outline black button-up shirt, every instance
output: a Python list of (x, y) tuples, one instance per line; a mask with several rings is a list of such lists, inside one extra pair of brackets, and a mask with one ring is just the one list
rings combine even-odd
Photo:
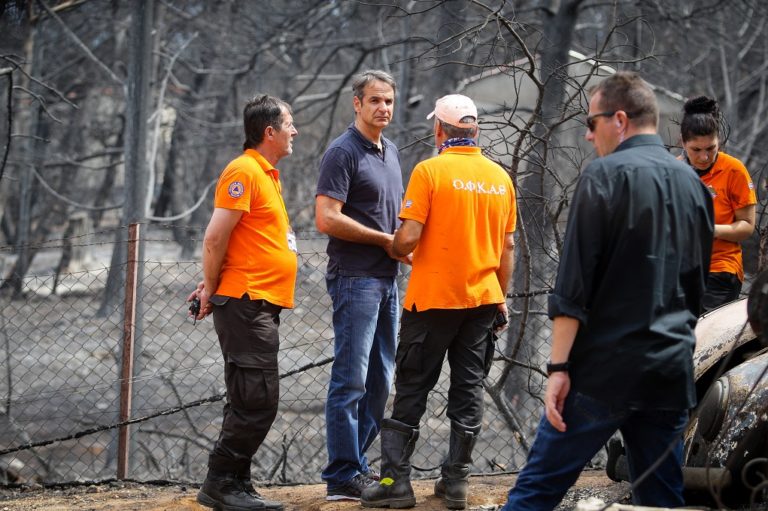
[(636, 135), (620, 144), (612, 154), (594, 160), (582, 173), (572, 200), (555, 289), (549, 300), (549, 317), (570, 316), (581, 322), (570, 355), (572, 389), (619, 406), (635, 409), (685, 409), (695, 405), (692, 358), (695, 341), (694, 332), (710, 260), (714, 223), (711, 197), (691, 167), (675, 159), (665, 148), (657, 135)]

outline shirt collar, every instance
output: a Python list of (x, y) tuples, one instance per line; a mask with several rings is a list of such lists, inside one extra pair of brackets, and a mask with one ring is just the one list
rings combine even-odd
[(627, 149), (640, 146), (654, 145), (663, 146), (663, 142), (661, 138), (658, 134), (638, 134), (640, 135), (635, 135), (627, 139), (617, 146), (617, 148), (613, 151), (616, 152)]
[(246, 154), (254, 158), (259, 165), (265, 173), (270, 173), (279, 176), (279, 170), (272, 165), (264, 156), (259, 153), (256, 149), (249, 148), (245, 150), (245, 154)]
[[(373, 150), (378, 152), (378, 146), (368, 139), (355, 127), (354, 123), (351, 123), (348, 128), (358, 139), (361, 143), (366, 149)], [(387, 145), (387, 141), (382, 135), (381, 139), (382, 147), (382, 151), (386, 150)]]
[(446, 154), (450, 153), (455, 154), (479, 154), (483, 151), (480, 147), (476, 146), (451, 146), (446, 148), (439, 154)]

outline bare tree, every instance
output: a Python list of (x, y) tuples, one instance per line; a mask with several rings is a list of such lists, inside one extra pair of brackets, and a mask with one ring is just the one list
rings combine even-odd
[[(763, 147), (768, 109), (768, 8), (756, 0), (597, 0), (505, 1), (407, 0), (392, 2), (302, 0), (156, 2), (150, 81), (145, 95), (150, 138), (145, 153), (153, 178), (139, 185), (152, 221), (170, 223), (184, 259), (193, 259), (213, 204), (212, 182), (229, 159), (242, 149), (241, 110), (244, 101), (260, 91), (277, 95), (292, 103), (299, 132), (295, 154), (281, 162), (281, 180), (295, 230), (311, 229), (317, 162), (328, 143), (352, 121), (350, 79), (367, 66), (388, 69), (399, 81), (396, 116), (386, 135), (398, 142), (405, 179), (416, 162), (432, 152), (431, 125), (425, 118), (438, 96), (452, 91), (479, 92), (483, 80), (498, 76), (487, 96), (482, 128), (486, 153), (505, 167), (516, 182), (519, 212), (513, 327), (500, 346), (503, 369), (487, 388), (521, 446), (527, 447), (544, 375), (540, 371), (549, 341), (546, 294), (553, 285), (569, 200), (582, 166), (591, 155), (579, 119), (584, 114), (589, 83), (611, 69), (637, 69), (666, 97), (681, 98), (698, 92), (716, 96), (724, 105), (731, 128), (727, 149), (746, 162), (762, 189), (768, 153)], [(11, 100), (0, 169), (2, 231), (21, 256), (5, 286), (19, 290), (37, 245), (63, 232), (71, 212), (86, 210), (99, 225), (120, 230), (129, 219), (108, 208), (121, 205), (128, 190), (124, 182), (133, 160), (123, 158), (123, 145), (131, 145), (127, 125), (137, 100), (126, 95), (129, 3), (100, 0), (61, 2), (7, 2), (0, 19), (10, 36), (0, 44), (0, 77)], [(763, 259), (768, 261), (768, 219), (759, 214)], [(673, 127), (664, 135), (675, 145)], [(105, 297), (120, 296), (108, 288)]]

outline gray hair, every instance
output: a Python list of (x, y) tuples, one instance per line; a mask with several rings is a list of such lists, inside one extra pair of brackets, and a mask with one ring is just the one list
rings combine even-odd
[(355, 76), (352, 83), (352, 90), (355, 97), (356, 97), (362, 102), (364, 98), (364, 88), (370, 83), (374, 81), (380, 81), (385, 83), (392, 87), (393, 90), (396, 94), (396, 84), (394, 78), (387, 72), (380, 70), (366, 70)]
[(643, 126), (658, 127), (659, 110), (655, 95), (649, 84), (641, 78), (639, 74), (628, 71), (619, 71), (605, 79), (591, 89), (591, 95), (602, 94), (598, 106), (604, 111), (614, 111), (623, 110), (636, 126)]
[[(478, 129), (477, 125), (467, 128), (457, 127), (438, 119), (441, 127), (447, 138), (475, 138), (477, 134)], [(476, 122), (476, 119), (472, 116), (465, 116), (459, 121), (463, 123), (471, 123)]]

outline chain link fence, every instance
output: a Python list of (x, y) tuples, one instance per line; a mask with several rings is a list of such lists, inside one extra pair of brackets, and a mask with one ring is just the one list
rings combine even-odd
[[(110, 268), (110, 258), (117, 239), (126, 238), (119, 230), (88, 234), (33, 246), (34, 264), (21, 281), (0, 280), (0, 368), (0, 482), (65, 482), (113, 478), (118, 471), (119, 441), (123, 358), (126, 262)], [(185, 299), (202, 276), (198, 256), (183, 262), (175, 229), (152, 226), (144, 236), (137, 291), (138, 295), (130, 415), (127, 477), (139, 480), (201, 481), (205, 474), (207, 454), (219, 432), (224, 394), (223, 363), (211, 319), (192, 324)], [(260, 481), (279, 483), (316, 483), (326, 461), (324, 408), (333, 354), (330, 300), (325, 289), (326, 237), (306, 232), (299, 236), (299, 266), (295, 308), (281, 313), (281, 400), (277, 419), (254, 461), (253, 476)], [(539, 418), (545, 377), (540, 368), (548, 355), (549, 323), (545, 314), (546, 288), (510, 298), (511, 327), (498, 342), (495, 362), (486, 383), (484, 428), (475, 450), (474, 471), (482, 473), (518, 470), (523, 464)], [(430, 398), (413, 461), (417, 477), (435, 476), (448, 448), (449, 421), (445, 416), (449, 378), (447, 365)], [(10, 247), (0, 247), (0, 270), (6, 276), (17, 252)], [(368, 454), (375, 467), (379, 462), (379, 441)], [(401, 294), (407, 285), (407, 273), (399, 281)], [(194, 237), (199, 247), (201, 228)]]

